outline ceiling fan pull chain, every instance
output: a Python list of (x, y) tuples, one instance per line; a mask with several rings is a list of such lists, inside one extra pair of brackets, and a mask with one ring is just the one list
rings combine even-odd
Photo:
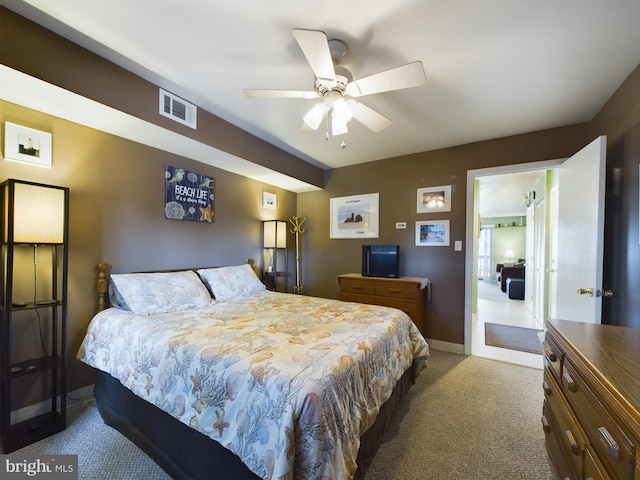
[(328, 141), (329, 141), (330, 136), (329, 133), (329, 116), (328, 114), (325, 118), (325, 123), (326, 127), (325, 134), (325, 140)]

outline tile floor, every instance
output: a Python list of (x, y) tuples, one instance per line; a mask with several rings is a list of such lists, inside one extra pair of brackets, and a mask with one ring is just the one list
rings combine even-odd
[(478, 301), (477, 314), (473, 316), (472, 325), (472, 355), (490, 358), (520, 365), (543, 369), (543, 356), (535, 354), (485, 345), (484, 330), (484, 322), (498, 323), (531, 328), (542, 328), (541, 324), (526, 310), (524, 301), (509, 299), (506, 293), (502, 292), (498, 284), (493, 282), (478, 281)]

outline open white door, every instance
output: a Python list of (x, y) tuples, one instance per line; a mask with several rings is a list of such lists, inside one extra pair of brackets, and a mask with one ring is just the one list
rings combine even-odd
[(548, 274), (549, 308), (548, 315), (553, 318), (557, 318), (557, 273), (558, 241), (557, 233), (558, 225), (558, 213), (559, 191), (558, 185), (556, 185), (550, 190), (549, 211), (549, 229), (548, 233), (549, 257), (549, 266), (547, 270)]
[(604, 208), (606, 152), (606, 136), (601, 136), (563, 163), (559, 169), (559, 194), (557, 239), (558, 243), (557, 268), (556, 318), (592, 323), (601, 323), (604, 228)]

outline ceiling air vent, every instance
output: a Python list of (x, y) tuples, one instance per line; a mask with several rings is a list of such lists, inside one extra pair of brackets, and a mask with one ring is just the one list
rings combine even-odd
[(192, 128), (196, 130), (197, 112), (197, 107), (170, 93), (160, 89), (159, 92), (159, 112), (160, 114)]

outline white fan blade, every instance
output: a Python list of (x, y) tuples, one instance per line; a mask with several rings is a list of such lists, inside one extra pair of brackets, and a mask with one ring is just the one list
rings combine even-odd
[(325, 33), (321, 31), (300, 29), (294, 29), (293, 34), (312, 69), (317, 79), (335, 80), (335, 72)]
[(244, 94), (250, 98), (300, 98), (307, 99), (318, 98), (319, 94), (314, 91), (277, 90), (263, 89), (244, 89)]
[(393, 121), (369, 107), (352, 99), (349, 103), (354, 118), (355, 118), (373, 131), (377, 133), (389, 126)]
[(418, 61), (385, 71), (348, 83), (346, 89), (347, 94), (351, 96), (356, 97), (389, 91), (414, 87), (424, 85), (426, 81), (423, 65), (421, 61)]

